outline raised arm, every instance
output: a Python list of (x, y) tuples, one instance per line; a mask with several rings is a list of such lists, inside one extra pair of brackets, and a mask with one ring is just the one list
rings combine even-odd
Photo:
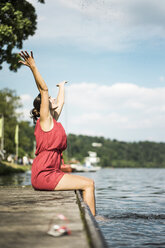
[(31, 70), (33, 74), (34, 78), (36, 82), (36, 84), (41, 94), (42, 92), (43, 91), (48, 91), (48, 88), (45, 82), (39, 72), (36, 66), (35, 61), (33, 56), (33, 52), (31, 50), (31, 56), (26, 52), (28, 51), (23, 52), (22, 50), (21, 53), (18, 54), (24, 59), (24, 61), (20, 60), (19, 62), (23, 64), (24, 65), (28, 66)]
[(49, 105), (49, 101), (48, 88), (45, 82), (39, 72), (36, 66), (35, 62), (32, 51), (30, 56), (27, 51), (23, 52), (22, 50), (20, 54), (20, 55), (23, 59), (23, 60), (18, 61), (24, 65), (28, 66), (31, 70), (33, 74), (37, 87), (41, 95), (41, 99), (40, 114), (40, 121), (41, 125), (45, 131), (49, 130), (51, 125), (52, 125), (52, 118), (50, 112)]
[(58, 84), (57, 83), (57, 87), (59, 87), (59, 89), (58, 94), (56, 99), (50, 98), (51, 106), (51, 113), (54, 119), (55, 118), (57, 121), (60, 115), (64, 104), (65, 96), (65, 86), (64, 86), (67, 81), (64, 81), (62, 82)]

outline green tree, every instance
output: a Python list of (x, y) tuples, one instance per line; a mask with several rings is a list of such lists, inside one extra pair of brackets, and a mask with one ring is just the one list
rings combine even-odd
[[(159, 143), (146, 141), (142, 142), (122, 142), (115, 140), (106, 139), (102, 137), (96, 137), (79, 135), (69, 134), (68, 137), (68, 152), (69, 158), (73, 157), (83, 162), (84, 157), (88, 156), (88, 151), (93, 151), (97, 152), (98, 157), (100, 157), (100, 165), (103, 167), (119, 167), (123, 168), (128, 167), (147, 167), (145, 168), (154, 167), (165, 167), (165, 143)], [(97, 142), (102, 143), (102, 147), (92, 147), (92, 142)]]
[(0, 90), (0, 114), (3, 114), (4, 118), (4, 148), (6, 151), (7, 155), (10, 154), (15, 154), (15, 142), (14, 144), (15, 130), (16, 124), (19, 124), (19, 156), (23, 156), (23, 155), (27, 154), (32, 157), (33, 155), (33, 146), (35, 138), (34, 135), (34, 127), (27, 121), (18, 121), (18, 118), (20, 115), (17, 110), (22, 106), (19, 95), (18, 97), (15, 92), (16, 91), (5, 88), (7, 89)]
[(4, 147), (8, 154), (9, 153), (14, 153), (15, 151), (14, 139), (15, 131), (15, 127), (17, 123), (17, 120), (18, 116), (17, 109), (21, 107), (20, 99), (21, 98), (17, 96), (15, 91), (5, 88), (7, 89), (0, 90), (0, 114), (3, 114), (4, 118)]
[[(23, 43), (23, 41), (27, 39), (30, 35), (34, 35), (36, 29), (37, 21), (37, 16), (35, 10), (35, 9), (32, 4), (25, 0), (0, 0), (0, 69), (2, 69), (2, 64), (5, 60), (10, 66), (8, 67), (13, 71), (17, 71), (17, 68), (21, 66), (18, 63), (19, 58), (18, 54), (13, 52), (14, 47), (15, 48), (22, 49)], [(44, 0), (37, 0), (41, 3), (44, 3)]]
[(28, 154), (31, 158), (33, 155), (33, 146), (35, 138), (34, 135), (34, 127), (30, 125), (30, 122), (26, 121), (21, 121), (19, 124), (19, 149), (20, 147), (19, 154), (20, 158), (26, 154)]

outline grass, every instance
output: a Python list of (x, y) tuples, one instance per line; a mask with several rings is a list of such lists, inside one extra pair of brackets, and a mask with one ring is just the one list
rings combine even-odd
[(1, 161), (0, 164), (0, 175), (7, 175), (13, 173), (22, 173), (26, 171), (31, 169), (31, 165), (18, 165), (14, 163), (10, 163), (5, 161)]

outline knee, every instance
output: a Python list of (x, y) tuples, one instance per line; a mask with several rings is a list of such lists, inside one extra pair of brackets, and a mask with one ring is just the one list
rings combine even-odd
[(89, 180), (87, 186), (88, 187), (92, 188), (93, 190), (95, 187), (95, 185), (94, 180), (90, 179)]

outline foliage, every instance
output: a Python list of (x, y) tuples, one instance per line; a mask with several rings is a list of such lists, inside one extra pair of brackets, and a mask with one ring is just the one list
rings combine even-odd
[[(83, 163), (84, 157), (88, 156), (88, 151), (93, 151), (97, 152), (98, 157), (101, 159), (100, 164), (103, 167), (123, 167), (121, 168), (130, 167), (165, 167), (165, 143), (159, 143), (146, 141), (142, 142), (122, 142), (115, 140), (106, 139), (102, 137), (95, 137), (79, 135), (69, 134), (68, 137), (68, 149), (67, 147), (69, 158), (67, 159), (75, 158)], [(93, 147), (92, 144), (94, 142), (102, 143), (102, 147)]]
[(14, 141), (15, 131), (16, 124), (19, 124), (19, 144), (20, 148), (19, 151), (19, 155), (22, 156), (26, 154), (31, 155), (32, 155), (33, 150), (34, 134), (34, 127), (30, 125), (30, 123), (26, 121), (18, 121), (19, 114), (17, 113), (17, 109), (18, 109), (22, 106), (20, 101), (20, 97), (17, 96), (15, 91), (5, 88), (7, 89), (0, 90), (0, 114), (3, 114), (4, 118), (4, 148), (6, 151), (7, 155), (10, 154), (15, 154), (15, 145)]
[(19, 156), (22, 157), (27, 154), (31, 157), (33, 157), (33, 146), (35, 138), (34, 135), (34, 127), (30, 125), (30, 122), (26, 121), (21, 121), (19, 124), (19, 130), (20, 128), (19, 135)]
[(13, 141), (14, 143), (15, 128), (17, 121), (18, 116), (17, 112), (16, 112), (19, 107), (21, 107), (20, 100), (21, 99), (17, 96), (15, 91), (7, 88), (0, 91), (0, 114), (3, 114), (4, 116), (4, 126), (5, 124), (4, 133), (4, 138), (5, 144), (4, 142), (4, 147), (8, 154), (9, 153), (14, 153), (14, 146)]
[(26, 166), (21, 165), (13, 164), (2, 161), (0, 164), (0, 175), (8, 175), (12, 173), (22, 173), (28, 170), (30, 170), (31, 166), (24, 165)]
[[(10, 70), (17, 71), (17, 68), (21, 66), (20, 65), (19, 63), (18, 65), (19, 55), (13, 52), (14, 47), (21, 49), (23, 45), (23, 41), (27, 39), (30, 35), (34, 35), (36, 29), (37, 21), (37, 16), (35, 12), (35, 9), (32, 4), (25, 0), (0, 0), (0, 69), (2, 69), (2, 64), (5, 60), (10, 66), (9, 65)], [(44, 0), (39, 0), (39, 2), (44, 3)]]

